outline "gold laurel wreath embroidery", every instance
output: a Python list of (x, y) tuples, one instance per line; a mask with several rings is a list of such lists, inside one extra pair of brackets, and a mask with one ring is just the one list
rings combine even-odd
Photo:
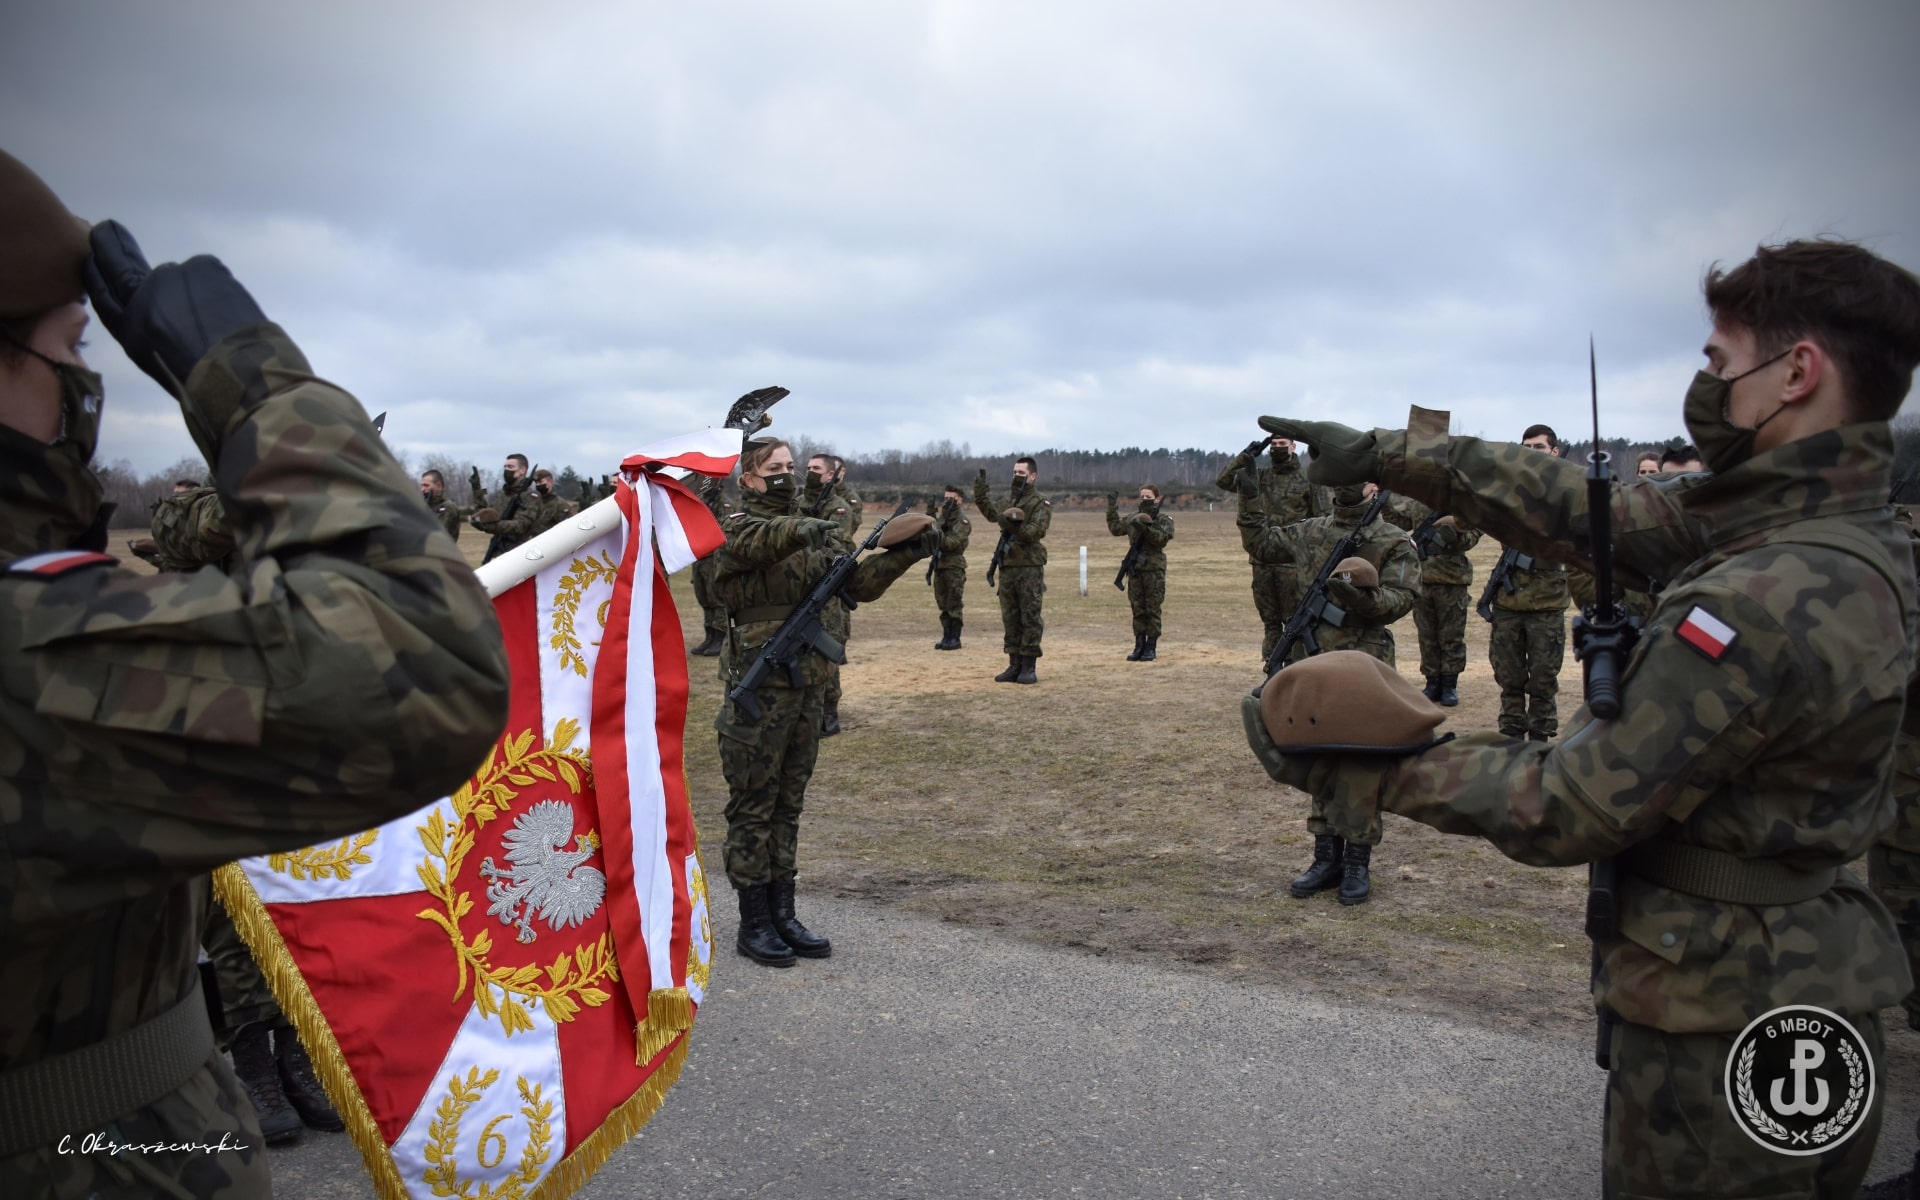
[[(481, 827), (509, 809), (517, 787), (531, 787), (539, 780), (564, 783), (576, 794), (591, 777), (591, 764), (584, 753), (569, 750), (579, 731), (579, 722), (565, 718), (558, 722), (548, 747), (532, 750), (533, 731), (523, 733), (490, 752), (470, 781), (451, 797), (457, 821), (449, 826), (437, 807), (418, 831), (429, 857), (442, 864), (422, 863), (417, 870), (429, 893), (441, 902), (442, 910), (424, 909), (416, 915), (440, 925), (453, 942), (459, 969), (455, 1000), (467, 989), (470, 970), (475, 984), (475, 1005), (483, 1016), (499, 1018), (507, 1035), (535, 1027), (524, 1006), (538, 1001), (555, 1022), (571, 1021), (582, 1004), (595, 1008), (609, 999), (609, 993), (595, 984), (620, 980), (610, 931), (591, 944), (577, 946), (570, 957), (564, 949), (550, 966), (493, 967), (488, 958), (492, 936), (484, 929), (468, 942), (459, 925), (473, 905), (470, 894), (453, 886), (474, 839), (469, 823)], [(498, 987), (507, 999), (496, 999), (492, 988)], [(597, 847), (597, 834), (588, 834)]]
[(438, 1197), (458, 1197), (462, 1200), (523, 1200), (539, 1177), (541, 1168), (550, 1156), (553, 1103), (542, 1098), (542, 1084), (529, 1084), (525, 1076), (517, 1076), (517, 1086), (523, 1103), (520, 1112), (528, 1120), (529, 1136), (516, 1171), (497, 1185), (459, 1178), (458, 1151), (461, 1118), (499, 1078), (498, 1069), (488, 1069), (483, 1076), (476, 1066), (469, 1069), (464, 1080), (457, 1074), (450, 1078), (448, 1095), (437, 1104), (435, 1118), (429, 1125), (429, 1140), (422, 1154), (430, 1165), (421, 1177)]
[(270, 869), (302, 881), (330, 876), (341, 881), (350, 880), (353, 866), (371, 864), (372, 858), (364, 852), (377, 840), (378, 829), (366, 831), (345, 839), (329, 847), (314, 846), (290, 852), (269, 854), (268, 861)]
[[(596, 582), (614, 583), (618, 567), (604, 551), (600, 556), (574, 560), (558, 584), (550, 646), (559, 652), (562, 666), (572, 670), (583, 678), (587, 676), (587, 664), (582, 652), (583, 646), (575, 631), (575, 622), (587, 588)], [(607, 604), (603, 604), (597, 618), (604, 624)]]
[(1760, 1130), (1776, 1140), (1785, 1142), (1791, 1139), (1790, 1131), (1763, 1110), (1753, 1090), (1751, 1078), (1754, 1058), (1758, 1042), (1751, 1042), (1741, 1053), (1736, 1072), (1736, 1094), (1742, 1111)]
[(704, 870), (695, 856), (693, 862), (689, 889), (699, 897), (698, 908), (701, 927), (697, 936), (698, 943), (706, 946), (708, 952), (705, 960), (700, 956), (698, 944), (689, 944), (686, 971), (687, 981), (705, 991), (710, 983), (712, 947), (710, 900), (705, 881)]
[(1864, 1095), (1864, 1071), (1861, 1058), (1846, 1041), (1838, 1043), (1839, 1053), (1847, 1065), (1849, 1074), (1849, 1091), (1847, 1099), (1835, 1116), (1819, 1125), (1809, 1132), (1809, 1137), (1817, 1145), (1822, 1144), (1846, 1130)]

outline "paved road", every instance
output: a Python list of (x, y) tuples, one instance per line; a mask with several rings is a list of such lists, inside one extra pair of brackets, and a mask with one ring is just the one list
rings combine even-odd
[[(583, 1197), (835, 1199), (1012, 1197), (1195, 1198), (1213, 1197), (1536, 1198), (1597, 1196), (1601, 1082), (1588, 1042), (1336, 1006), (1278, 990), (1056, 951), (874, 907), (803, 899), (803, 910), (835, 938), (836, 957), (786, 970), (761, 969), (732, 954), (732, 914), (716, 912), (716, 990), (700, 1013), (685, 1071), (655, 1119), (599, 1172)], [(369, 1197), (357, 1156), (343, 1135), (309, 1135), (301, 1145), (272, 1153), (278, 1194), (290, 1197)], [(1891, 1071), (1894, 1101), (1875, 1179), (1910, 1151), (1920, 1085), (1916, 1036), (1899, 1029)]]

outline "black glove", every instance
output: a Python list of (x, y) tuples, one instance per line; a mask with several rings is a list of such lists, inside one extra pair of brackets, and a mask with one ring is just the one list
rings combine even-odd
[(1117, 507), (1118, 492), (1108, 492), (1107, 499), (1109, 507)]
[(1258, 419), (1260, 426), (1275, 435), (1306, 443), (1313, 451), (1313, 459), (1308, 470), (1308, 477), (1313, 483), (1331, 487), (1377, 481), (1381, 472), (1377, 439), (1371, 431), (1360, 431), (1336, 422), (1293, 420), (1264, 416)]
[(485, 492), (481, 477), (476, 466), (470, 467), (469, 483), (473, 502), (477, 504), (482, 502)]
[(833, 521), (815, 518), (796, 518), (802, 522), (804, 533), (810, 545), (817, 547), (826, 547), (839, 531), (839, 526)]
[(976, 492), (988, 488), (988, 478), (985, 468), (981, 468), (978, 473), (974, 486)]
[(86, 265), (87, 291), (102, 322), (132, 361), (176, 397), (199, 361), (227, 336), (268, 320), (253, 299), (218, 259), (201, 254), (184, 263), (150, 267), (133, 236), (117, 222), (109, 220), (93, 227), (91, 239), (92, 254)]
[(1261, 438), (1250, 443), (1241, 453), (1241, 457), (1252, 459), (1264, 450), (1270, 446), (1270, 438)]

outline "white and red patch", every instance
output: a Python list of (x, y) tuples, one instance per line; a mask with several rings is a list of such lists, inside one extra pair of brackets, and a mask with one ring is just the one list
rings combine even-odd
[(84, 567), (115, 565), (118, 561), (115, 557), (102, 553), (80, 550), (65, 550), (44, 553), (16, 560), (6, 565), (8, 573), (36, 575), (43, 578), (53, 578)]
[(1676, 629), (1677, 636), (1713, 662), (1720, 661), (1737, 637), (1737, 632), (1702, 607), (1696, 605)]

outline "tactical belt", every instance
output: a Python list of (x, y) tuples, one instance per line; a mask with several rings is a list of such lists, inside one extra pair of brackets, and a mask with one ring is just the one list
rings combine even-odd
[(752, 607), (728, 615), (735, 626), (761, 622), (784, 622), (793, 610), (793, 606), (782, 606), (773, 605)]
[(1695, 896), (1726, 903), (1763, 907), (1795, 904), (1818, 897), (1828, 891), (1838, 879), (1838, 868), (1830, 867), (1810, 872), (1795, 870), (1772, 858), (1748, 858), (1675, 842), (1657, 841), (1634, 846), (1620, 855), (1620, 865), (1628, 874), (1653, 884)]
[(175, 1005), (153, 1018), (91, 1045), (0, 1072), (0, 1158), (53, 1145), (65, 1134), (78, 1137), (159, 1100), (178, 1089), (206, 1064), (214, 1050), (214, 1039), (197, 973), (189, 990)]

